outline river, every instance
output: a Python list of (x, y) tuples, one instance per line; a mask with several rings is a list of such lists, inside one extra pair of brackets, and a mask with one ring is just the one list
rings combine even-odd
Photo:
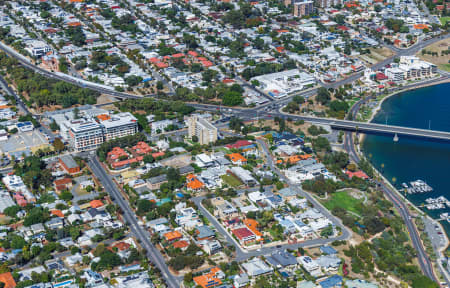
[[(393, 142), (393, 136), (367, 135), (362, 145), (363, 152), (372, 163), (391, 183), (400, 188), (400, 183), (421, 179), (428, 183), (435, 191), (428, 193), (406, 195), (414, 204), (419, 205), (423, 204), (426, 198), (431, 197), (446, 196), (450, 201), (450, 142), (434, 141), (417, 138), (409, 138), (401, 135), (398, 142)], [(385, 100), (372, 122), (377, 123), (435, 130), (450, 131), (450, 83), (438, 85), (400, 93)], [(449, 208), (431, 211), (421, 208), (434, 218), (439, 218), (440, 213), (450, 212)], [(449, 235), (450, 229), (450, 224), (445, 221), (441, 221)]]

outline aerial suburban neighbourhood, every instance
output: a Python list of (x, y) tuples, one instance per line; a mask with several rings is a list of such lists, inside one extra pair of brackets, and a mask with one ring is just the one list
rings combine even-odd
[(450, 161), (450, 83), (450, 2), (441, 0), (103, 0), (0, 0), (0, 288), (213, 288), (273, 287), (298, 288), (450, 288), (450, 202), (448, 196)]

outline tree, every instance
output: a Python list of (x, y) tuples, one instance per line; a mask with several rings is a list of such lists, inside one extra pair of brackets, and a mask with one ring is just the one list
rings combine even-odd
[(185, 283), (189, 283), (193, 281), (193, 276), (192, 272), (189, 272), (185, 274), (184, 277), (184, 281)]
[(10, 242), (11, 244), (11, 248), (16, 249), (22, 249), (26, 244), (26, 242), (23, 237), (17, 235), (13, 235)]
[(433, 281), (429, 278), (423, 275), (417, 275), (413, 278), (412, 283), (412, 287), (415, 288), (438, 288), (439, 286), (438, 284)]
[(196, 143), (199, 141), (199, 138), (195, 135), (192, 136), (192, 140), (195, 144)]
[(73, 199), (73, 197), (72, 193), (68, 190), (64, 190), (64, 192), (63, 190), (59, 196), (59, 198), (65, 201), (69, 201)]
[(55, 138), (53, 144), (54, 148), (56, 152), (60, 152), (64, 150), (65, 148), (65, 146), (63, 142), (62, 142), (60, 138)]
[(49, 126), (52, 131), (56, 131), (60, 129), (60, 128), (57, 123), (53, 120), (50, 125), (51, 126)]
[(16, 217), (17, 213), (21, 210), (21, 207), (17, 205), (12, 206), (8, 207), (2, 212), (6, 215), (12, 218)]
[(217, 76), (218, 72), (214, 70), (208, 69), (202, 72), (202, 78), (205, 82), (209, 83)]
[(132, 76), (127, 77), (125, 80), (128, 86), (132, 87), (137, 85), (143, 81), (142, 77), (134, 75), (130, 75)]
[(241, 93), (234, 91), (227, 91), (224, 95), (222, 99), (222, 103), (227, 106), (235, 106), (239, 105), (243, 103), (243, 99)]
[(164, 87), (164, 85), (162, 81), (157, 81), (156, 87), (158, 90), (162, 90)]
[(314, 150), (318, 152), (324, 152), (331, 151), (331, 146), (327, 138), (320, 136), (312, 140), (313, 148)]
[(148, 154), (149, 155), (145, 155), (143, 159), (144, 163), (153, 163), (155, 160), (152, 155)]
[(331, 98), (330, 94), (326, 88), (322, 87), (321, 86), (318, 90), (318, 93), (316, 97), (316, 100), (323, 105), (326, 105), (331, 99)]

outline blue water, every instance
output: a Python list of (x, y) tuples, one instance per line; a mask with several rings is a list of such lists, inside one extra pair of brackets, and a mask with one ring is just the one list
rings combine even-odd
[[(427, 182), (435, 190), (430, 193), (415, 194), (406, 196), (416, 205), (423, 204), (425, 199), (429, 197), (437, 197), (443, 195), (450, 199), (450, 142), (432, 141), (416, 138), (409, 138), (401, 135), (398, 142), (394, 142), (392, 136), (367, 135), (362, 146), (363, 152), (376, 168), (393, 184), (392, 178), (396, 178), (395, 185), (399, 188), (401, 183), (421, 179)], [(373, 122), (378, 123), (436, 130), (450, 131), (450, 83), (404, 92), (387, 99), (382, 105), (381, 109), (374, 118)], [(440, 213), (450, 212), (450, 208), (430, 211), (423, 209), (434, 218), (438, 218)], [(446, 230), (450, 232), (450, 226), (446, 221), (442, 221)]]

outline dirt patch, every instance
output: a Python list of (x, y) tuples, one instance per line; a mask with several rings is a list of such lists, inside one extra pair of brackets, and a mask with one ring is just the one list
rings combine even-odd
[(192, 162), (191, 157), (191, 155), (183, 154), (185, 155), (181, 155), (169, 158), (162, 161), (160, 162), (165, 166), (169, 166), (174, 168), (178, 168), (183, 167), (188, 165)]
[(103, 94), (101, 94), (97, 99), (97, 104), (102, 104), (113, 103), (118, 101), (117, 99), (109, 95)]

